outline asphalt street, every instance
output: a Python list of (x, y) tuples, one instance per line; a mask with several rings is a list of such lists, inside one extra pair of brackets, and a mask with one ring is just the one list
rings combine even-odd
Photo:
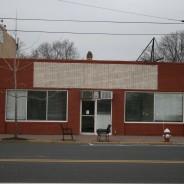
[(64, 144), (32, 143), (14, 143), (0, 142), (0, 182), (19, 182), (56, 183), (65, 183), (63, 182), (70, 183), (74, 182), (77, 183), (152, 183), (184, 183), (184, 145), (139, 145), (107, 144), (70, 144), (68, 145)]

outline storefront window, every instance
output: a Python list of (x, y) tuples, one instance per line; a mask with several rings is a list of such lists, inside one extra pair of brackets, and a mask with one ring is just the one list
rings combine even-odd
[(126, 121), (140, 121), (142, 122), (147, 121), (149, 122), (153, 121), (153, 102), (154, 97), (153, 93), (139, 93), (127, 92), (126, 95)]
[(160, 93), (155, 94), (155, 121), (159, 121), (176, 122), (182, 122), (183, 120), (183, 109), (182, 105), (183, 103), (182, 94), (162, 93)]
[(66, 91), (62, 92), (64, 91), (49, 91), (48, 94), (48, 120), (65, 121), (66, 121), (66, 117), (67, 103), (67, 93)]
[(175, 93), (151, 93), (131, 92), (127, 92), (126, 95), (126, 103), (125, 116), (125, 120), (128, 122), (132, 121), (139, 122), (183, 122), (183, 94)]
[[(17, 93), (17, 118), (20, 122), (20, 120), (37, 121), (66, 121), (67, 115), (67, 91), (34, 91), (18, 90)], [(14, 120), (15, 118), (15, 99), (14, 90), (8, 90), (7, 93), (7, 97), (6, 116), (6, 120)]]
[[(26, 105), (27, 97), (27, 93), (26, 91), (18, 90), (17, 93), (17, 119), (22, 120), (26, 120)], [(15, 92), (12, 90), (8, 90), (7, 93), (7, 98), (6, 115), (6, 119), (9, 120), (14, 120), (15, 118)]]
[(27, 108), (27, 119), (30, 120), (46, 120), (46, 92), (44, 91), (28, 91)]

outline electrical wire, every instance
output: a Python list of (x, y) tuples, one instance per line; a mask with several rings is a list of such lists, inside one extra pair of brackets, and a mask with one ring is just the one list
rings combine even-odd
[[(28, 33), (42, 33), (57, 34), (68, 34), (83, 35), (102, 35), (117, 36), (150, 36), (157, 35), (155, 36), (166, 35), (173, 35), (173, 33), (169, 34), (165, 33), (139, 33), (141, 34), (137, 33), (115, 33), (99, 32), (77, 32), (61, 31), (51, 31), (35, 30), (23, 30), (19, 29), (15, 30), (9, 30), (11, 29), (7, 30), (8, 31), (14, 31)], [(177, 35), (176, 33), (175, 35)]]
[(184, 22), (184, 20), (180, 20), (171, 18), (167, 18), (163, 17), (150, 15), (138, 13), (132, 12), (121, 10), (114, 9), (110, 8), (103, 7), (92, 5), (80, 3), (75, 2), (66, 0), (57, 0), (59, 1), (72, 4), (83, 6), (88, 7), (99, 9), (101, 9), (111, 11), (122, 13), (131, 14), (141, 16), (155, 18), (166, 20), (175, 21)]
[(64, 19), (42, 19), (36, 18), (38, 19), (28, 18), (20, 18), (4, 17), (0, 17), (0, 19), (6, 20), (10, 20), (25, 21), (38, 21), (55, 22), (69, 22), (86, 23), (106, 23), (123, 24), (160, 24), (167, 25), (172, 24), (174, 25), (179, 24), (183, 24), (184, 26), (184, 23), (178, 22), (179, 23), (167, 22), (158, 22), (142, 21), (115, 21), (99, 20), (80, 20)]

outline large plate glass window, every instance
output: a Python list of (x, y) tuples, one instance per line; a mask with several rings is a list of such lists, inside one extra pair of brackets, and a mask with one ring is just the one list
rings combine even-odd
[(66, 121), (66, 117), (67, 101), (67, 92), (65, 91), (66, 92), (60, 91), (48, 91), (48, 120), (65, 121)]
[(126, 121), (145, 122), (183, 122), (183, 94), (181, 93), (151, 93), (137, 92), (127, 92), (126, 95), (126, 100), (125, 119)]
[[(26, 120), (26, 106), (27, 96), (27, 92), (22, 90), (18, 90), (17, 93), (17, 119), (20, 120)], [(9, 120), (14, 120), (15, 118), (15, 94), (14, 90), (8, 90), (7, 93), (7, 97), (6, 114), (6, 119)]]
[(155, 95), (155, 121), (159, 121), (176, 122), (182, 122), (183, 120), (183, 111), (182, 102), (183, 102), (182, 98), (182, 94), (163, 93), (158, 93), (156, 94)]
[(126, 95), (126, 121), (138, 121), (142, 122), (146, 121), (150, 122), (153, 121), (153, 109), (154, 97), (153, 93), (143, 93), (131, 92), (127, 92)]
[[(67, 91), (33, 91), (21, 90), (17, 90), (17, 120), (38, 121), (66, 121), (67, 119)], [(7, 95), (6, 116), (6, 120), (10, 120), (10, 121), (15, 119), (15, 95), (14, 90), (7, 90)]]
[(46, 120), (46, 91), (28, 91), (27, 108), (27, 119), (30, 120)]

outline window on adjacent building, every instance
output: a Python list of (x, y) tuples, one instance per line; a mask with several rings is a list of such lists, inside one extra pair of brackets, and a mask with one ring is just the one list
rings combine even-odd
[(183, 94), (175, 93), (156, 93), (132, 92), (128, 92), (127, 91), (126, 96), (126, 97), (125, 120), (131, 122), (129, 121), (142, 122), (155, 122), (153, 121), (160, 122), (164, 122), (162, 121), (171, 122), (182, 122), (183, 120)]
[(3, 43), (3, 31), (0, 30), (0, 43)]
[[(34, 91), (18, 90), (17, 93), (17, 118), (18, 120), (39, 121), (66, 121), (67, 117), (67, 91)], [(14, 120), (15, 118), (15, 94), (13, 90), (8, 90), (7, 93), (7, 97), (6, 116), (6, 120)]]

